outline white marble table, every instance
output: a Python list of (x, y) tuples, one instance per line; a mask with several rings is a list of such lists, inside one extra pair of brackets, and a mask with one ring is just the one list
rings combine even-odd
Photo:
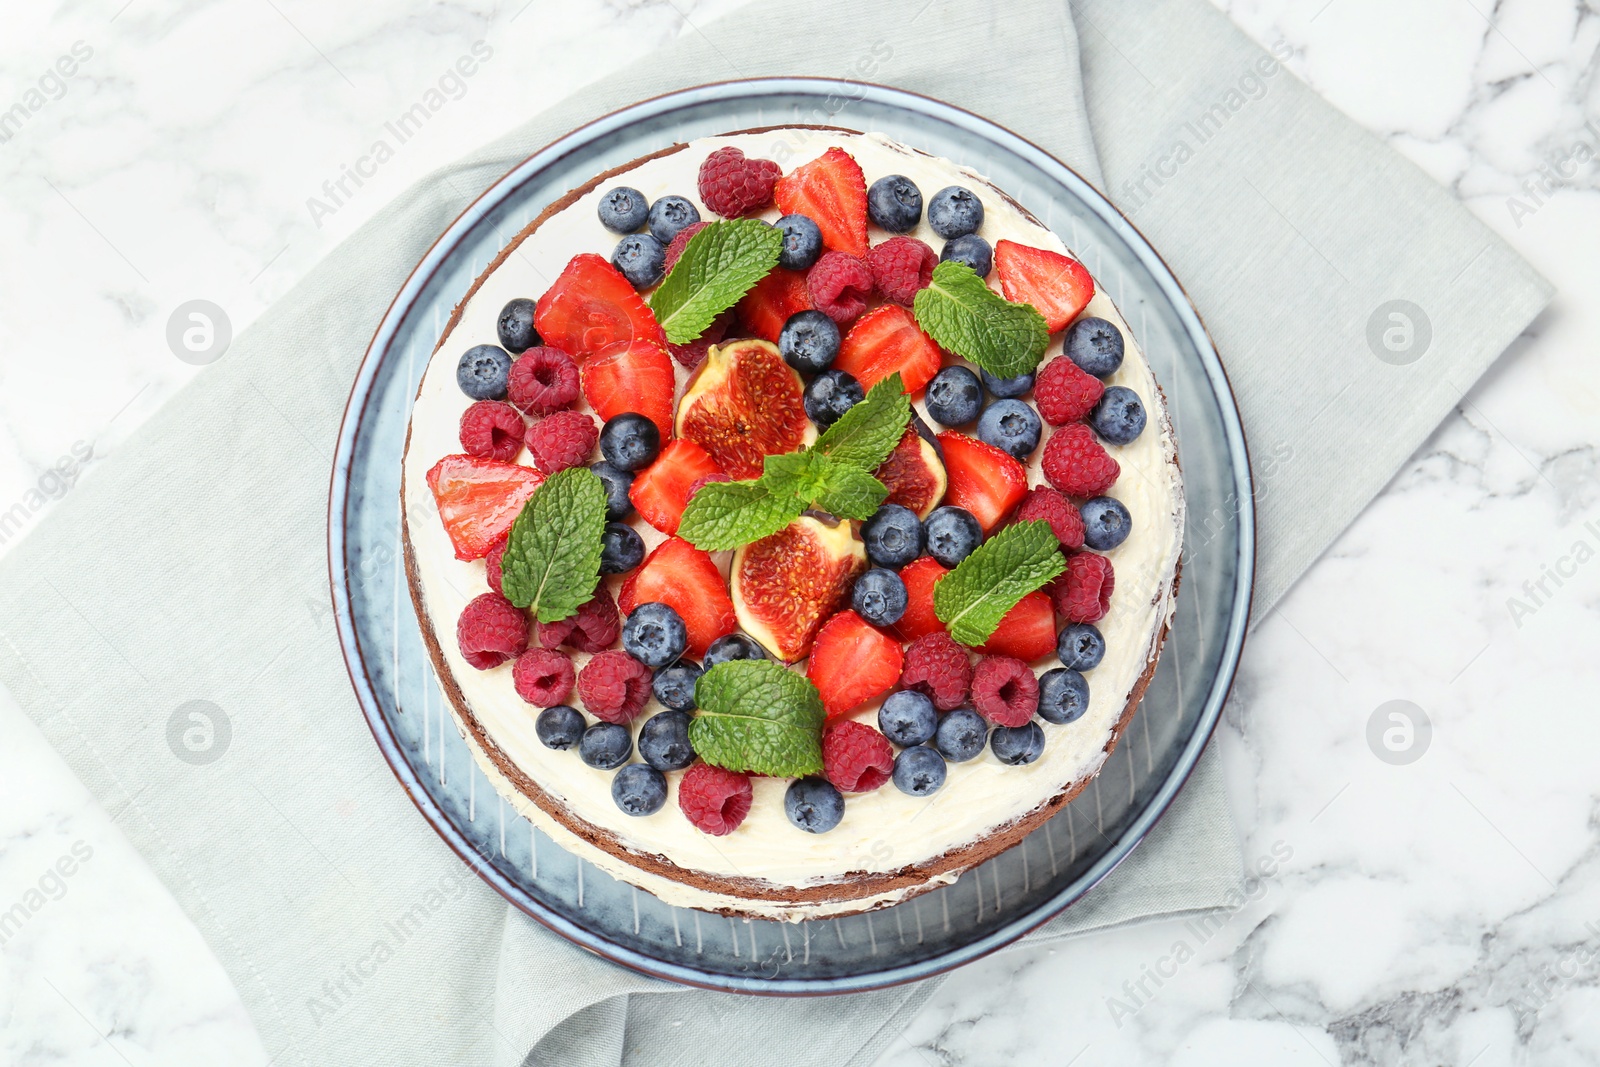
[[(1248, 905), (1203, 930), (1176, 921), (993, 958), (960, 971), (908, 1027), (883, 1064), (1394, 1063), (1477, 1065), (1600, 1061), (1600, 695), (1600, 356), (1600, 205), (1593, 157), (1600, 152), (1600, 4), (1573, 0), (1218, 0), (1258, 40), (1292, 46), (1291, 70), (1451, 188), (1556, 283), (1562, 294), (1256, 633), (1219, 737), (1247, 861), (1280, 859)], [(0, 109), (24, 101), (25, 119), (0, 129), (0, 511), (2, 552), (194, 373), (165, 343), (169, 314), (189, 299), (213, 300), (240, 330), (384, 202), (419, 176), (518, 121), (532, 82), (571, 89), (716, 14), (715, 4), (578, 2), (316, 4), (308, 0), (102, 0), (67, 6), (8, 0), (0, 17)], [(267, 1060), (225, 976), (171, 898), (16, 706), (0, 700), (0, 911), (27, 900), (30, 920), (0, 940), (0, 1061), (8, 1064), (261, 1065)], [(383, 127), (481, 39), (495, 50), (460, 93), (509, 102), (492, 108), (447, 102), (433, 121), (343, 196), (330, 191)], [(1395, 699), (1421, 709), (1433, 731), (1421, 758), (1380, 760), (1367, 738), (1373, 713)]]

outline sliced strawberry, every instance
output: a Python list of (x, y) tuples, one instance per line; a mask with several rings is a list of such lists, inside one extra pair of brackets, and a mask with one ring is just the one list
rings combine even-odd
[(992, 532), (1022, 499), (1028, 491), (1026, 471), (1020, 463), (1002, 450), (960, 433), (947, 431), (939, 435), (949, 483), (943, 504), (963, 507), (977, 518), (986, 535)]
[(901, 569), (900, 576), (908, 591), (908, 606), (893, 629), (905, 640), (913, 641), (930, 633), (945, 632), (946, 627), (936, 616), (933, 604), (934, 585), (949, 571), (931, 557), (923, 555)]
[(666, 337), (651, 311), (628, 280), (601, 256), (589, 252), (575, 256), (550, 288), (536, 303), (535, 326), (545, 345), (561, 349), (580, 361), (606, 346), (642, 339), (665, 345)]
[(460, 560), (481, 559), (507, 533), (526, 502), (546, 477), (538, 470), (513, 463), (457, 454), (444, 457), (426, 474), (426, 481), (433, 493), (442, 523)]
[(580, 366), (580, 377), (584, 398), (604, 422), (627, 411), (644, 415), (656, 424), (664, 441), (671, 435), (673, 427), (673, 402), (676, 378), (672, 361), (664, 345), (652, 340), (636, 340), (599, 349)]
[(867, 252), (867, 192), (862, 169), (849, 152), (833, 146), (816, 159), (797, 168), (777, 182), (774, 191), (775, 200), (782, 214), (801, 214), (810, 217), (819, 226), (825, 247), (860, 257)]
[(819, 690), (828, 719), (835, 718), (892, 689), (898, 681), (903, 664), (903, 651), (898, 641), (869, 624), (854, 611), (846, 610), (835, 615), (821, 627), (814, 639), (806, 674)]
[(639, 603), (660, 602), (671, 606), (685, 622), (688, 638), (688, 652), (697, 658), (703, 656), (712, 642), (736, 630), (736, 619), (725, 579), (708, 553), (679, 538), (671, 537), (656, 547), (633, 574), (628, 577), (619, 591), (618, 607), (624, 614), (631, 613)]
[(1095, 294), (1093, 278), (1081, 263), (1065, 255), (1000, 239), (994, 247), (994, 263), (1001, 291), (1008, 301), (1029, 303), (1043, 315), (1051, 333), (1063, 330), (1087, 305)]
[(652, 464), (636, 476), (629, 490), (629, 498), (641, 516), (653, 526), (667, 534), (674, 534), (696, 484), (701, 479), (723, 473), (707, 451), (694, 441), (681, 438), (669, 441)]
[(1055, 614), (1050, 595), (1041, 591), (1035, 591), (1024, 596), (1002, 619), (999, 625), (981, 649), (985, 654), (1003, 655), (1030, 662), (1051, 654), (1056, 648)]
[(941, 364), (940, 348), (918, 325), (911, 311), (897, 304), (884, 304), (856, 321), (842, 340), (833, 367), (852, 373), (866, 390), (895, 371), (900, 372), (907, 393), (919, 393), (939, 371)]
[(805, 272), (775, 268), (745, 294), (736, 306), (738, 318), (745, 331), (756, 337), (776, 343), (782, 328), (790, 316), (800, 311), (813, 309)]

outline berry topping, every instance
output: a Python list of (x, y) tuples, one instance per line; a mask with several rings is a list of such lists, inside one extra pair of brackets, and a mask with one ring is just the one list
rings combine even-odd
[[(634, 478), (632, 472), (622, 471), (604, 460), (590, 465), (590, 469), (599, 477), (606, 492), (606, 520), (614, 522), (625, 521), (634, 510), (628, 494)], [(602, 432), (602, 450), (604, 447), (604, 436)]]
[(913, 420), (892, 452), (872, 474), (889, 490), (886, 502), (903, 506), (920, 517), (930, 513), (946, 493), (948, 482), (945, 466), (929, 432), (913, 411)]
[(658, 199), (649, 210), (649, 227), (652, 234), (664, 244), (670, 245), (684, 229), (700, 221), (699, 209), (687, 198), (676, 195), (669, 195)]
[(981, 753), (988, 739), (988, 725), (985, 719), (972, 709), (963, 707), (951, 711), (940, 717), (935, 737), (935, 747), (950, 762), (963, 762), (974, 758)]
[(515, 407), (502, 401), (479, 400), (470, 405), (462, 415), (459, 428), (461, 445), (466, 452), (478, 458), (509, 462), (517, 457), (522, 449), (526, 423)]
[(671, 606), (659, 602), (639, 603), (627, 616), (622, 628), (622, 642), (624, 650), (648, 667), (662, 668), (678, 659), (687, 648), (687, 631), (683, 620)]
[(1039, 412), (1047, 423), (1057, 426), (1078, 421), (1090, 412), (1104, 393), (1105, 387), (1098, 379), (1086, 373), (1067, 357), (1057, 357), (1043, 364), (1037, 374), (1035, 393)]
[(595, 448), (598, 432), (593, 418), (581, 412), (566, 410), (557, 412), (535, 423), (527, 429), (525, 441), (536, 466), (547, 474), (586, 464)]
[(1076, 423), (1057, 430), (1047, 441), (1041, 461), (1042, 470), (1051, 485), (1072, 497), (1092, 497), (1102, 494), (1115, 483), (1120, 473), (1120, 465), (1104, 449), (1087, 425)]
[(642, 340), (603, 348), (591, 355), (582, 365), (581, 378), (584, 397), (602, 420), (609, 420), (625, 412), (641, 413), (655, 423), (663, 440), (671, 435), (676, 376), (671, 359), (664, 347), (657, 342)]
[(1047, 671), (1039, 679), (1039, 715), (1047, 721), (1057, 724), (1066, 724), (1076, 720), (1088, 711), (1090, 692), (1088, 683), (1077, 670), (1063, 667)]
[(759, 661), (767, 658), (766, 652), (758, 642), (743, 633), (731, 633), (712, 642), (704, 657), (704, 666), (707, 670), (720, 663), (738, 660), (748, 660)]
[(459, 359), (457, 371), (457, 382), (463, 393), (475, 400), (497, 400), (505, 398), (507, 389), (507, 380), (512, 361), (509, 353), (499, 347), (491, 345), (479, 345), (467, 350)]
[(1035, 374), (1027, 373), (1008, 378), (997, 378), (986, 371), (980, 370), (980, 375), (984, 386), (992, 396), (1003, 399), (1021, 397), (1034, 387)]
[(562, 704), (571, 694), (575, 680), (575, 670), (569, 658), (561, 653), (544, 648), (528, 648), (518, 656), (513, 667), (513, 685), (519, 696), (528, 703), (544, 708)]
[(542, 417), (569, 407), (579, 396), (579, 371), (576, 363), (569, 355), (557, 349), (542, 346), (529, 349), (512, 364), (509, 376), (507, 395), (509, 401), (528, 415)]
[(443, 457), (426, 475), (426, 480), (435, 498), (441, 521), (459, 560), (481, 559), (495, 543), (506, 535), (524, 505), (544, 479), (544, 474), (529, 467), (461, 454)]
[(1069, 555), (1066, 571), (1054, 581), (1053, 594), (1056, 611), (1068, 622), (1092, 623), (1104, 617), (1109, 608), (1115, 585), (1114, 569), (1108, 558), (1087, 552), (1081, 552)]
[(802, 214), (790, 214), (780, 217), (774, 224), (783, 236), (778, 265), (788, 270), (807, 270), (816, 262), (823, 252), (823, 241), (821, 230), (813, 220)]
[(586, 728), (586, 721), (581, 713), (566, 704), (546, 708), (537, 715), (535, 725), (536, 733), (541, 743), (552, 750), (563, 751), (568, 750), (578, 744)]
[(457, 634), (460, 652), (470, 665), (481, 670), (487, 670), (520, 655), (527, 646), (529, 625), (527, 615), (500, 594), (484, 592), (466, 605), (458, 621)]
[(685, 772), (679, 783), (678, 798), (680, 808), (691, 824), (704, 833), (714, 836), (724, 836), (736, 830), (750, 811), (753, 794), (750, 776), (703, 763), (696, 763)]
[(706, 228), (711, 223), (702, 221), (689, 224), (678, 231), (669, 244), (665, 245), (664, 260), (664, 270), (669, 271), (675, 266), (684, 249), (695, 234)]
[(981, 200), (969, 189), (958, 186), (948, 186), (936, 192), (929, 201), (927, 215), (929, 226), (941, 237), (948, 239), (974, 233), (982, 226), (984, 210)]
[(806, 657), (822, 623), (848, 600), (853, 577), (866, 566), (864, 548), (852, 533), (850, 523), (829, 524), (815, 517), (802, 515), (777, 532), (737, 549), (732, 563), (730, 586), (739, 623), (745, 632), (783, 662), (792, 663)]
[(723, 473), (711, 456), (693, 440), (678, 438), (668, 442), (654, 463), (636, 475), (630, 490), (630, 499), (641, 516), (655, 528), (667, 534), (675, 533), (696, 482), (707, 476)]
[(670, 710), (653, 716), (645, 722), (640, 731), (638, 742), (639, 754), (649, 765), (659, 771), (681, 770), (693, 763), (695, 754), (689, 739), (690, 716), (679, 710)]
[(979, 419), (976, 433), (981, 441), (1006, 452), (1019, 461), (1025, 461), (1038, 446), (1042, 428), (1038, 414), (1022, 400), (1003, 399), (992, 402)]
[(872, 273), (863, 259), (845, 252), (831, 251), (824, 254), (807, 274), (807, 285), (812, 304), (840, 325), (846, 325), (858, 317), (865, 309), (873, 291)]
[(745, 331), (756, 337), (776, 343), (781, 335), (782, 328), (795, 313), (813, 308), (805, 273), (779, 268), (773, 270), (751, 288), (736, 306), (737, 316)]
[(784, 214), (803, 214), (817, 222), (826, 248), (861, 256), (867, 252), (867, 193), (863, 173), (858, 163), (843, 148), (831, 147), (816, 159), (797, 168), (778, 181), (774, 194), (778, 206)]
[(690, 370), (696, 369), (704, 360), (712, 346), (720, 344), (737, 323), (737, 314), (735, 309), (729, 308), (717, 316), (699, 337), (683, 344), (669, 343), (668, 347), (674, 359), (681, 365)]
[(650, 212), (650, 205), (642, 192), (631, 187), (617, 186), (606, 192), (601, 198), (597, 207), (598, 219), (607, 229), (619, 234), (633, 233), (645, 224)]
[(933, 606), (934, 585), (949, 571), (930, 556), (922, 556), (900, 570), (900, 575), (908, 591), (908, 606), (894, 630), (904, 639), (913, 641), (928, 634), (945, 632), (945, 626), (936, 616)]
[(1079, 511), (1059, 491), (1041, 485), (1030, 490), (1016, 510), (1015, 517), (1016, 521), (1045, 521), (1049, 524), (1064, 549), (1077, 549), (1083, 547), (1085, 534), (1084, 522)]
[(842, 792), (870, 792), (888, 781), (894, 765), (894, 753), (888, 741), (882, 734), (863, 723), (851, 719), (830, 723), (823, 732), (822, 747), (824, 770), (827, 779)]
[(1087, 373), (1103, 379), (1113, 374), (1120, 366), (1124, 358), (1125, 342), (1120, 330), (1113, 324), (1105, 319), (1091, 316), (1078, 319), (1067, 332), (1063, 344), (1063, 354)]
[(933, 702), (924, 694), (911, 690), (901, 690), (891, 694), (880, 707), (877, 718), (880, 730), (896, 745), (908, 747), (925, 743), (933, 738), (937, 724), (937, 714)]
[(924, 538), (922, 526), (915, 512), (899, 504), (885, 504), (862, 525), (861, 534), (869, 559), (879, 566), (897, 570), (909, 563), (922, 553)]
[(906, 794), (916, 797), (930, 796), (941, 788), (947, 775), (947, 765), (943, 756), (934, 748), (923, 744), (904, 749), (896, 758), (892, 777), (896, 787)]
[(509, 533), (501, 537), (489, 550), (484, 558), (487, 583), (492, 591), (498, 594), (503, 594), (501, 562), (509, 540)]
[(874, 628), (852, 610), (835, 615), (817, 631), (807, 668), (807, 677), (816, 685), (829, 718), (835, 718), (888, 691), (898, 681), (903, 664), (903, 656), (899, 642)]
[(867, 194), (867, 211), (872, 223), (891, 233), (904, 234), (915, 228), (921, 217), (923, 200), (920, 190), (910, 178), (896, 174), (879, 178), (869, 188)]
[(646, 548), (642, 537), (628, 525), (613, 521), (607, 522), (602, 535), (601, 574), (620, 574), (637, 568), (644, 559)]
[(511, 353), (520, 353), (540, 343), (535, 326), (536, 303), (529, 298), (514, 298), (505, 304), (497, 318), (497, 335), (502, 347)]
[(1003, 655), (1030, 662), (1051, 654), (1056, 646), (1055, 614), (1050, 596), (1043, 591), (1034, 591), (1027, 594), (1005, 614), (981, 649), (987, 654)]
[(1088, 671), (1099, 665), (1105, 654), (1106, 644), (1098, 628), (1088, 623), (1071, 623), (1060, 630), (1057, 642), (1057, 654), (1065, 667), (1078, 671)]
[(615, 723), (603, 721), (589, 726), (582, 735), (579, 742), (579, 754), (584, 763), (597, 769), (608, 770), (618, 768), (627, 762), (632, 752), (631, 734), (626, 727)]
[(782, 175), (781, 168), (772, 160), (748, 158), (739, 148), (728, 146), (712, 151), (701, 165), (698, 177), (698, 191), (701, 200), (709, 210), (726, 218), (739, 217), (761, 209), (772, 203), (774, 187)]
[(793, 369), (814, 375), (828, 369), (837, 355), (840, 345), (841, 335), (837, 324), (823, 312), (815, 310), (804, 310), (792, 315), (786, 322), (780, 332), (777, 343), (781, 356)]
[(823, 777), (806, 777), (793, 781), (785, 794), (785, 812), (793, 826), (810, 833), (825, 833), (839, 824), (844, 814), (844, 801), (840, 791)]
[(617, 640), (621, 627), (621, 621), (616, 604), (608, 590), (602, 584), (592, 597), (578, 608), (574, 615), (554, 623), (536, 623), (535, 628), (538, 644), (546, 648), (553, 648), (564, 644), (581, 652), (594, 653), (610, 648)]
[(1125, 541), (1131, 530), (1131, 516), (1128, 510), (1120, 501), (1108, 496), (1101, 496), (1090, 499), (1082, 505), (1080, 512), (1084, 532), (1083, 545), (1098, 552), (1110, 551)]
[(949, 711), (961, 706), (966, 700), (972, 677), (972, 669), (966, 651), (943, 631), (936, 631), (916, 639), (906, 651), (900, 682), (906, 690), (925, 695), (939, 711)]
[(1029, 666), (1020, 660), (1007, 656), (988, 656), (979, 662), (974, 670), (971, 689), (973, 706), (986, 719), (999, 726), (1021, 726), (1031, 720), (1038, 707), (1038, 682)]
[(939, 253), (939, 260), (959, 262), (971, 268), (980, 279), (986, 277), (993, 268), (993, 254), (989, 244), (985, 239), (975, 234), (968, 234), (947, 241)]
[(695, 686), (703, 671), (700, 665), (689, 659), (680, 659), (676, 663), (655, 672), (651, 689), (657, 701), (669, 709), (686, 712), (696, 709)]
[(652, 313), (627, 278), (599, 255), (583, 252), (572, 259), (548, 291), (539, 300), (535, 319), (537, 331), (545, 343), (581, 359), (610, 345), (635, 341), (665, 342), (664, 334)]
[(668, 790), (665, 777), (660, 771), (646, 763), (637, 763), (622, 767), (613, 778), (611, 792), (617, 807), (627, 815), (638, 817), (651, 815), (660, 810), (666, 803)]
[(1044, 316), (1048, 330), (1053, 333), (1064, 328), (1087, 306), (1095, 292), (1094, 283), (1088, 271), (1082, 264), (1066, 255), (1002, 240), (994, 248), (994, 257), (1001, 293), (1010, 301), (1030, 304)]
[(868, 389), (896, 370), (901, 374), (905, 391), (911, 394), (919, 393), (939, 371), (942, 358), (939, 347), (918, 325), (911, 311), (896, 304), (884, 304), (858, 320), (845, 336), (835, 366), (852, 374)]
[(871, 568), (857, 578), (852, 590), (852, 608), (867, 621), (876, 626), (890, 626), (899, 620), (907, 607), (908, 597), (904, 583), (894, 571), (881, 568)]
[(634, 412), (625, 412), (607, 420), (599, 437), (599, 446), (606, 461), (618, 471), (635, 472), (649, 465), (659, 454), (661, 443), (661, 432), (649, 418)]
[(951, 366), (940, 370), (928, 386), (925, 396), (926, 409), (931, 418), (945, 427), (956, 427), (968, 424), (978, 418), (982, 405), (983, 396), (979, 379), (971, 370), (961, 366)]
[(991, 732), (990, 747), (997, 759), (1007, 765), (1022, 765), (1034, 762), (1042, 754), (1045, 743), (1045, 736), (1041, 727), (1035, 722), (1029, 722), (1015, 727), (1000, 726)]
[(638, 715), (650, 697), (652, 676), (647, 667), (624, 650), (607, 650), (595, 654), (577, 675), (577, 691), (585, 707), (593, 715), (610, 723), (626, 724)]
[(805, 413), (820, 429), (825, 429), (836, 421), (850, 408), (864, 399), (865, 391), (855, 376), (841, 369), (829, 369), (817, 375), (805, 388), (803, 395), (803, 405)]
[(761, 476), (765, 457), (794, 451), (806, 443), (809, 430), (802, 404), (804, 385), (798, 373), (784, 361), (776, 345), (760, 340), (743, 340), (718, 346), (708, 357), (690, 383), (677, 409), (677, 433), (703, 447), (720, 470), (734, 479), (751, 479)]
[(1124, 386), (1114, 385), (1107, 387), (1101, 399), (1088, 416), (1088, 424), (1106, 441), (1115, 445), (1128, 445), (1141, 434), (1147, 422), (1147, 415), (1142, 401), (1134, 391)]
[(972, 513), (958, 506), (946, 505), (935, 509), (923, 523), (928, 554), (945, 567), (953, 568), (974, 551), (983, 542), (983, 529)]
[(869, 249), (865, 258), (872, 275), (875, 291), (886, 300), (910, 307), (916, 293), (930, 284), (933, 270), (939, 258), (932, 248), (918, 239), (903, 236), (891, 238)]
[(674, 536), (664, 541), (653, 550), (638, 570), (624, 581), (618, 599), (621, 610), (630, 612), (640, 603), (663, 602), (675, 610), (686, 626), (689, 654), (702, 657), (708, 668), (712, 661), (706, 650), (718, 639), (733, 632), (736, 621), (726, 582), (709, 554)]
[(611, 262), (636, 289), (648, 289), (659, 283), (666, 271), (665, 248), (660, 241), (650, 234), (630, 234), (619, 241), (613, 252)]

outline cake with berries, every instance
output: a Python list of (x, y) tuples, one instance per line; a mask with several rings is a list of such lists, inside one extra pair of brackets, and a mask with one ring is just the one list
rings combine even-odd
[(1089, 784), (1120, 740), (1149, 682), (1173, 616), (1184, 517), (1177, 448), (1159, 387), (1124, 319), (1059, 237), (976, 172), (871, 133), (791, 126), (680, 143), (601, 175), (552, 204), (510, 242), (458, 305), (423, 376), (411, 415), (403, 475), (404, 552), (413, 601), (436, 674), (460, 732), (497, 790), (562, 847), (673, 905), (791, 921), (883, 908), (945, 883), (1019, 842)]

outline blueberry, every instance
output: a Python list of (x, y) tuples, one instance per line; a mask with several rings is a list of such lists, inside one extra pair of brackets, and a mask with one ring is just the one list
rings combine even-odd
[(564, 751), (578, 744), (585, 731), (585, 720), (583, 715), (571, 706), (555, 705), (542, 710), (537, 717), (535, 725), (536, 733), (542, 744), (553, 750)]
[(601, 574), (622, 574), (639, 566), (643, 561), (646, 551), (642, 537), (628, 525), (615, 521), (606, 523), (602, 535)]
[(990, 404), (978, 421), (977, 436), (984, 442), (1005, 451), (1019, 461), (1025, 461), (1038, 446), (1042, 427), (1040, 419), (1036, 411), (1023, 401), (1015, 399), (1000, 399)]
[(804, 393), (804, 406), (806, 413), (819, 428), (826, 429), (850, 408), (864, 398), (864, 390), (856, 378), (848, 372), (830, 369), (819, 374), (807, 386)]
[(996, 398), (1009, 399), (1021, 397), (1033, 388), (1035, 374), (1027, 373), (1004, 379), (997, 378), (985, 371), (980, 371), (983, 384), (990, 394)]
[(908, 605), (908, 595), (904, 582), (893, 570), (873, 567), (867, 570), (856, 579), (852, 592), (852, 608), (866, 621), (877, 626), (888, 626), (898, 622)]
[(922, 554), (925, 538), (921, 522), (915, 512), (899, 504), (884, 504), (862, 525), (860, 533), (870, 560), (879, 566), (898, 570)]
[(907, 233), (914, 229), (921, 217), (923, 204), (921, 192), (911, 179), (902, 175), (889, 175), (875, 181), (867, 191), (867, 207), (870, 220), (882, 229), (894, 233)]
[(583, 731), (579, 744), (579, 754), (584, 763), (592, 767), (608, 770), (617, 768), (626, 763), (632, 752), (632, 739), (628, 729), (621, 725), (608, 722), (597, 722)]
[(968, 234), (948, 241), (943, 247), (940, 254), (940, 261), (954, 261), (966, 264), (982, 279), (990, 273), (993, 263), (992, 249), (985, 239), (975, 234)]
[(895, 760), (892, 776), (894, 783), (902, 792), (915, 797), (929, 796), (938, 791), (944, 783), (947, 772), (946, 759), (935, 749), (922, 744), (906, 748), (898, 754)]
[(923, 693), (913, 690), (900, 690), (891, 694), (880, 706), (877, 718), (880, 731), (894, 744), (906, 748), (926, 743), (934, 737), (938, 723), (937, 713), (931, 700)]
[(619, 234), (630, 234), (644, 225), (650, 214), (650, 205), (643, 193), (631, 187), (619, 186), (611, 189), (602, 196), (597, 209), (599, 220), (605, 228)]
[(624, 767), (614, 776), (611, 790), (613, 798), (619, 809), (631, 816), (648, 816), (660, 810), (665, 804), (667, 797), (667, 782), (661, 771), (647, 764), (635, 763)]
[(1068, 329), (1063, 342), (1063, 353), (1087, 373), (1102, 378), (1110, 377), (1120, 366), (1124, 356), (1124, 339), (1116, 326), (1104, 319), (1090, 316), (1077, 319)]
[(1065, 667), (1081, 672), (1092, 669), (1100, 663), (1106, 651), (1104, 638), (1096, 627), (1088, 623), (1071, 623), (1060, 631), (1057, 638), (1057, 654)]
[(690, 716), (681, 710), (670, 710), (654, 715), (646, 721), (640, 731), (637, 750), (647, 764), (659, 771), (683, 770), (693, 762), (695, 755), (689, 739)]
[(503, 348), (512, 353), (520, 353), (541, 343), (534, 325), (536, 305), (534, 300), (526, 298), (514, 298), (502, 308), (497, 321), (497, 334)]
[(841, 339), (837, 324), (823, 312), (815, 310), (803, 310), (789, 317), (780, 331), (778, 345), (780, 353), (788, 364), (797, 371), (814, 374), (827, 370), (837, 356)]
[(774, 225), (782, 235), (778, 266), (792, 270), (807, 270), (819, 259), (824, 248), (820, 228), (810, 217), (798, 214), (789, 214), (779, 218)]
[(637, 605), (624, 621), (622, 628), (622, 647), (636, 659), (652, 669), (664, 667), (681, 657), (687, 646), (687, 633), (683, 619), (674, 609), (664, 603), (653, 601)]
[(650, 418), (634, 412), (623, 412), (606, 421), (599, 437), (599, 447), (606, 461), (619, 471), (635, 472), (649, 465), (658, 455), (661, 447), (660, 430)]
[(607, 495), (606, 515), (607, 521), (618, 522), (627, 519), (634, 509), (628, 494), (635, 476), (630, 472), (621, 470), (604, 460), (591, 465), (590, 468), (600, 479)]
[(764, 648), (753, 639), (741, 633), (733, 633), (717, 639), (711, 643), (703, 659), (704, 669), (709, 670), (714, 666), (721, 663), (736, 660), (762, 660), (767, 658)]
[(1031, 721), (1019, 727), (996, 727), (990, 736), (990, 748), (999, 761), (1008, 765), (1023, 765), (1036, 761), (1043, 752), (1045, 737), (1042, 727), (1036, 722)]
[(1063, 667), (1049, 670), (1040, 676), (1038, 682), (1039, 690), (1038, 715), (1051, 723), (1064, 724), (1078, 720), (1089, 708), (1089, 684), (1078, 670)]
[(950, 762), (962, 762), (973, 759), (981, 753), (987, 740), (988, 722), (972, 708), (958, 708), (943, 715), (939, 720), (935, 736), (935, 747)]
[(509, 371), (512, 361), (510, 354), (502, 348), (492, 345), (478, 345), (466, 351), (458, 362), (457, 377), (458, 385), (467, 396), (474, 400), (503, 400), (507, 393)]
[(970, 512), (957, 506), (946, 505), (935, 509), (923, 523), (928, 554), (945, 567), (953, 568), (974, 551), (983, 540), (981, 525)]
[(1108, 496), (1099, 496), (1086, 501), (1079, 509), (1085, 528), (1085, 546), (1096, 551), (1109, 551), (1125, 541), (1131, 530), (1131, 516), (1128, 510), (1120, 501)]
[(671, 665), (656, 671), (652, 683), (652, 690), (655, 697), (661, 704), (670, 709), (686, 712), (696, 708), (695, 686), (703, 671), (700, 665), (689, 659), (681, 659)]
[(784, 802), (786, 813), (793, 826), (810, 833), (824, 833), (838, 825), (844, 815), (844, 799), (838, 790), (824, 778), (808, 777), (795, 780), (788, 788)]
[(977, 232), (982, 224), (984, 215), (983, 205), (975, 193), (968, 189), (958, 186), (950, 186), (936, 192), (928, 203), (927, 217), (930, 227), (940, 236), (948, 240)]
[(636, 289), (646, 289), (658, 284), (665, 271), (665, 246), (653, 235), (641, 233), (628, 235), (618, 242), (612, 256), (612, 263)]
[(950, 366), (939, 371), (929, 384), (925, 394), (926, 411), (934, 420), (947, 427), (963, 426), (977, 419), (982, 405), (982, 390), (978, 376), (963, 366)]
[(1147, 416), (1143, 402), (1133, 390), (1118, 384), (1106, 388), (1100, 400), (1090, 412), (1087, 421), (1099, 436), (1110, 444), (1125, 445), (1136, 439), (1146, 427)]
[(671, 195), (658, 199), (649, 209), (649, 230), (665, 247), (684, 228), (700, 220), (700, 215), (693, 203), (681, 196)]

